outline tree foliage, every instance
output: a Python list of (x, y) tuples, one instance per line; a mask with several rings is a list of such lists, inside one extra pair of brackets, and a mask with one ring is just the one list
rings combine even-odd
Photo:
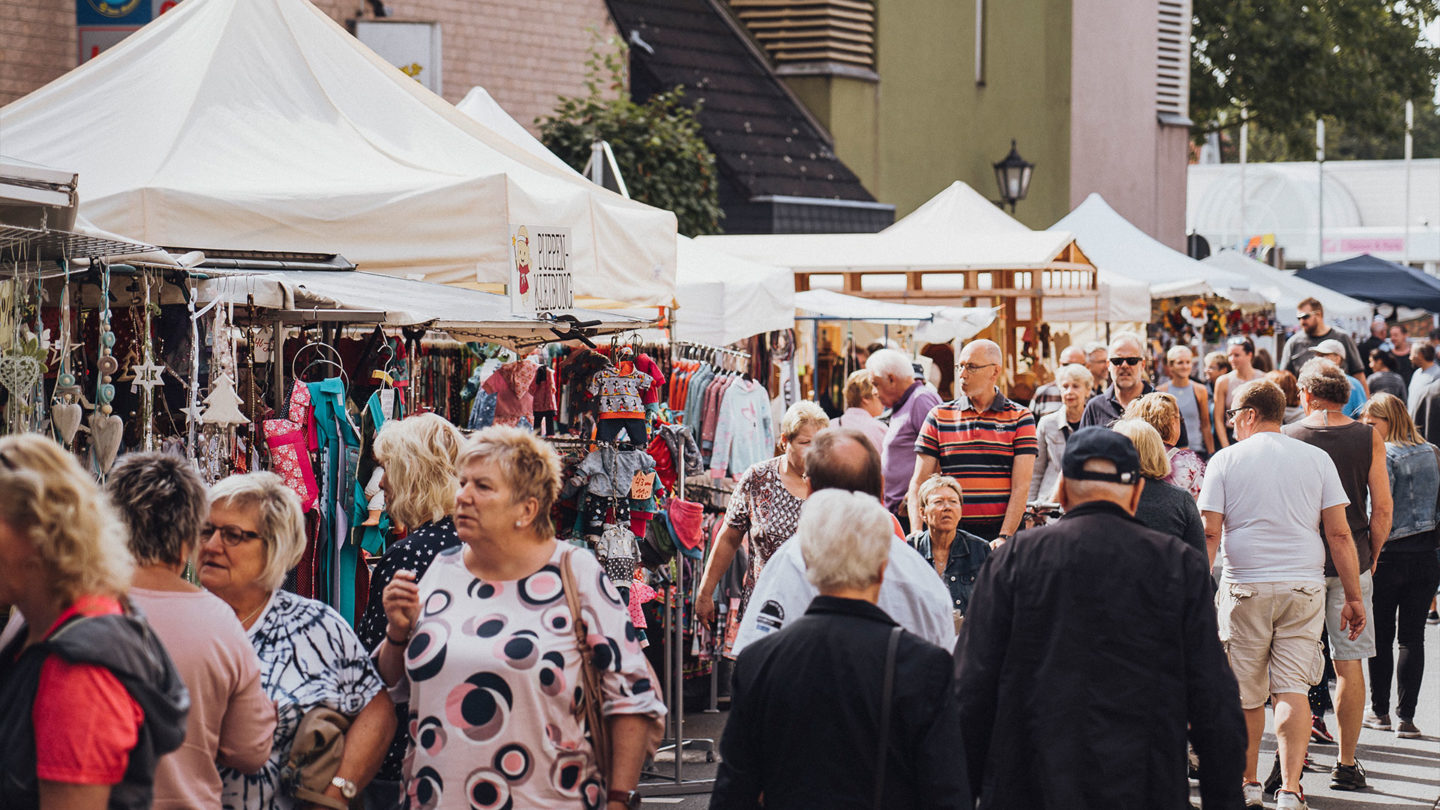
[[(1326, 120), (1326, 160), (1394, 160), (1404, 157), (1403, 126), (1404, 108), (1392, 112), (1398, 123), (1399, 133), (1377, 132), (1343, 122)], [(1280, 136), (1266, 128), (1252, 124), (1249, 133), (1248, 158), (1254, 162), (1309, 161), (1314, 159), (1314, 125), (1312, 121), (1302, 132)], [(1413, 155), (1417, 158), (1440, 158), (1440, 113), (1430, 98), (1416, 102), (1413, 131)], [(1224, 147), (1225, 159), (1238, 159), (1238, 138), (1227, 138)]]
[(591, 145), (596, 139), (608, 141), (632, 198), (676, 213), (680, 233), (690, 236), (718, 233), (723, 214), (718, 201), (715, 156), (701, 136), (696, 107), (687, 106), (682, 87), (653, 95), (643, 103), (631, 101), (626, 74), (628, 47), (612, 38), (592, 49), (586, 64), (585, 97), (561, 97), (553, 114), (539, 121), (543, 144), (577, 171), (583, 169), (591, 154)]
[(1440, 69), (1440, 51), (1420, 39), (1425, 20), (1440, 16), (1440, 0), (1195, 0), (1192, 39), (1191, 110), (1198, 135), (1239, 126), (1239, 110), (1246, 108), (1250, 119), (1283, 143), (1282, 154), (1313, 157), (1314, 121), (1320, 116), (1366, 136), (1397, 141), (1403, 134), (1403, 101), (1431, 99)]

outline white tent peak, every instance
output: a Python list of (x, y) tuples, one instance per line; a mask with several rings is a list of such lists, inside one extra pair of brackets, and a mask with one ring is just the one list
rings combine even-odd
[(367, 270), (454, 283), (504, 283), (509, 278), (511, 224), (571, 228), (570, 261), (576, 294), (646, 304), (666, 304), (674, 294), (675, 215), (611, 194), (537, 156), (454, 108), (378, 56), (307, 0), (187, 0), (97, 58), (0, 110), (6, 152), (25, 160), (69, 167), (80, 173), (81, 216), (98, 227), (155, 244), (196, 244), (232, 249), (341, 253)]
[(456, 106), (458, 110), (476, 120), (492, 131), (541, 160), (568, 174), (583, 176), (548, 149), (498, 103), (483, 86), (474, 86)]
[(955, 232), (986, 235), (1030, 232), (1029, 228), (1004, 212), (1001, 208), (962, 181), (954, 181), (946, 188), (905, 217), (886, 228), (884, 232), (897, 234), (933, 232), (938, 227)]

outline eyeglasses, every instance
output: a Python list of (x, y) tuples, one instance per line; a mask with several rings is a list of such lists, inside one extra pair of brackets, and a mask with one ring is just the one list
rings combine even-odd
[(206, 523), (201, 526), (197, 538), (203, 542), (211, 537), (218, 531), (224, 544), (228, 547), (234, 547), (248, 541), (261, 539), (262, 535), (252, 531), (243, 530), (235, 526), (228, 525), (218, 526)]
[(1314, 317), (1314, 313), (1297, 313), (1297, 319), (1301, 321), (1306, 321)]
[(1123, 365), (1134, 366), (1142, 362), (1143, 358), (1137, 357), (1113, 357), (1108, 359), (1112, 366), (1119, 366)]
[(1225, 412), (1225, 421), (1228, 422), (1233, 421), (1236, 416), (1241, 412), (1247, 410), (1251, 410), (1253, 409), (1247, 406), (1245, 407), (1239, 407), (1231, 409), (1227, 409)]
[(962, 363), (957, 365), (957, 371), (961, 371), (969, 373), (973, 373), (986, 368), (998, 365), (994, 363), (987, 364)]

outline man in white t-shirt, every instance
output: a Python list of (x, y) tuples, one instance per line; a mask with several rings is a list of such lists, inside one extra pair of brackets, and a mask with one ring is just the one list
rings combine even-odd
[[(955, 646), (954, 616), (949, 592), (932, 567), (917, 551), (904, 542), (897, 521), (877, 605), (903, 628), (948, 650)], [(806, 579), (806, 568), (798, 543), (793, 538), (782, 544), (769, 560), (754, 586), (730, 654), (738, 656), (745, 647), (767, 634), (778, 630), (789, 620), (801, 616), (819, 591)], [(868, 494), (880, 500), (883, 484), (879, 453), (858, 430), (844, 428), (831, 428), (818, 432), (806, 457), (807, 477), (811, 493), (827, 489), (838, 489)]]
[(1342, 630), (1357, 638), (1366, 620), (1360, 589), (1358, 560), (1344, 511), (1348, 501), (1332, 460), (1324, 451), (1280, 433), (1286, 402), (1282, 390), (1263, 378), (1241, 386), (1226, 417), (1238, 440), (1211, 458), (1198, 501), (1212, 563), (1218, 549), (1225, 568), (1216, 598), (1220, 634), (1238, 682), (1249, 735), (1244, 788), (1246, 807), (1263, 807), (1263, 788), (1257, 778), (1259, 746), (1264, 727), (1266, 697), (1273, 697), (1283, 787), (1276, 793), (1276, 808), (1306, 808), (1299, 782), (1310, 732), (1307, 692), (1320, 679), (1323, 664), (1320, 641), (1325, 615), (1324, 543), (1328, 545), (1343, 587)]

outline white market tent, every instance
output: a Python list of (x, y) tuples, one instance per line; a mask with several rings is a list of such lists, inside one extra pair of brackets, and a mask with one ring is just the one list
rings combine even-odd
[(861, 321), (878, 324), (910, 326), (915, 329), (914, 337), (917, 344), (968, 340), (991, 325), (996, 319), (997, 309), (990, 307), (962, 307), (904, 304), (849, 295), (829, 290), (810, 290), (794, 294), (797, 320), (836, 321)]
[[(1082, 248), (1095, 264), (1102, 282), (1135, 281), (1147, 284), (1151, 299), (1181, 296), (1222, 295), (1238, 303), (1263, 304), (1251, 291), (1249, 279), (1216, 266), (1207, 266), (1157, 241), (1116, 212), (1098, 193), (1092, 193), (1077, 207), (1053, 226), (1054, 230), (1074, 233)], [(1148, 303), (1145, 316), (1138, 321), (1149, 322)]]
[(1373, 305), (1300, 278), (1290, 272), (1282, 271), (1234, 250), (1223, 250), (1203, 260), (1203, 264), (1221, 268), (1227, 272), (1249, 278), (1252, 290), (1275, 302), (1275, 317), (1282, 326), (1290, 328), (1298, 326), (1295, 312), (1299, 301), (1311, 296), (1323, 304), (1326, 320), (1347, 319), (1355, 324), (1350, 330), (1363, 332), (1373, 314)]
[(668, 304), (674, 293), (675, 215), (607, 192), (534, 156), (446, 103), (375, 54), (306, 0), (187, 0), (113, 48), (44, 87), (0, 109), (5, 152), (28, 161), (64, 166), (79, 173), (80, 216), (94, 226), (153, 244), (342, 254), (368, 271), (456, 284), (505, 284), (511, 275), (511, 226), (550, 226), (570, 229), (569, 262), (577, 296), (642, 305)]
[[(672, 336), (677, 340), (723, 346), (766, 332), (792, 328), (794, 324), (794, 285), (791, 272), (786, 268), (751, 261), (699, 246), (688, 237), (678, 236), (675, 303), (678, 311), (673, 320)], [(513, 118), (480, 86), (470, 90), (457, 108), (511, 141), (514, 145), (576, 177), (584, 177), (549, 150)]]

